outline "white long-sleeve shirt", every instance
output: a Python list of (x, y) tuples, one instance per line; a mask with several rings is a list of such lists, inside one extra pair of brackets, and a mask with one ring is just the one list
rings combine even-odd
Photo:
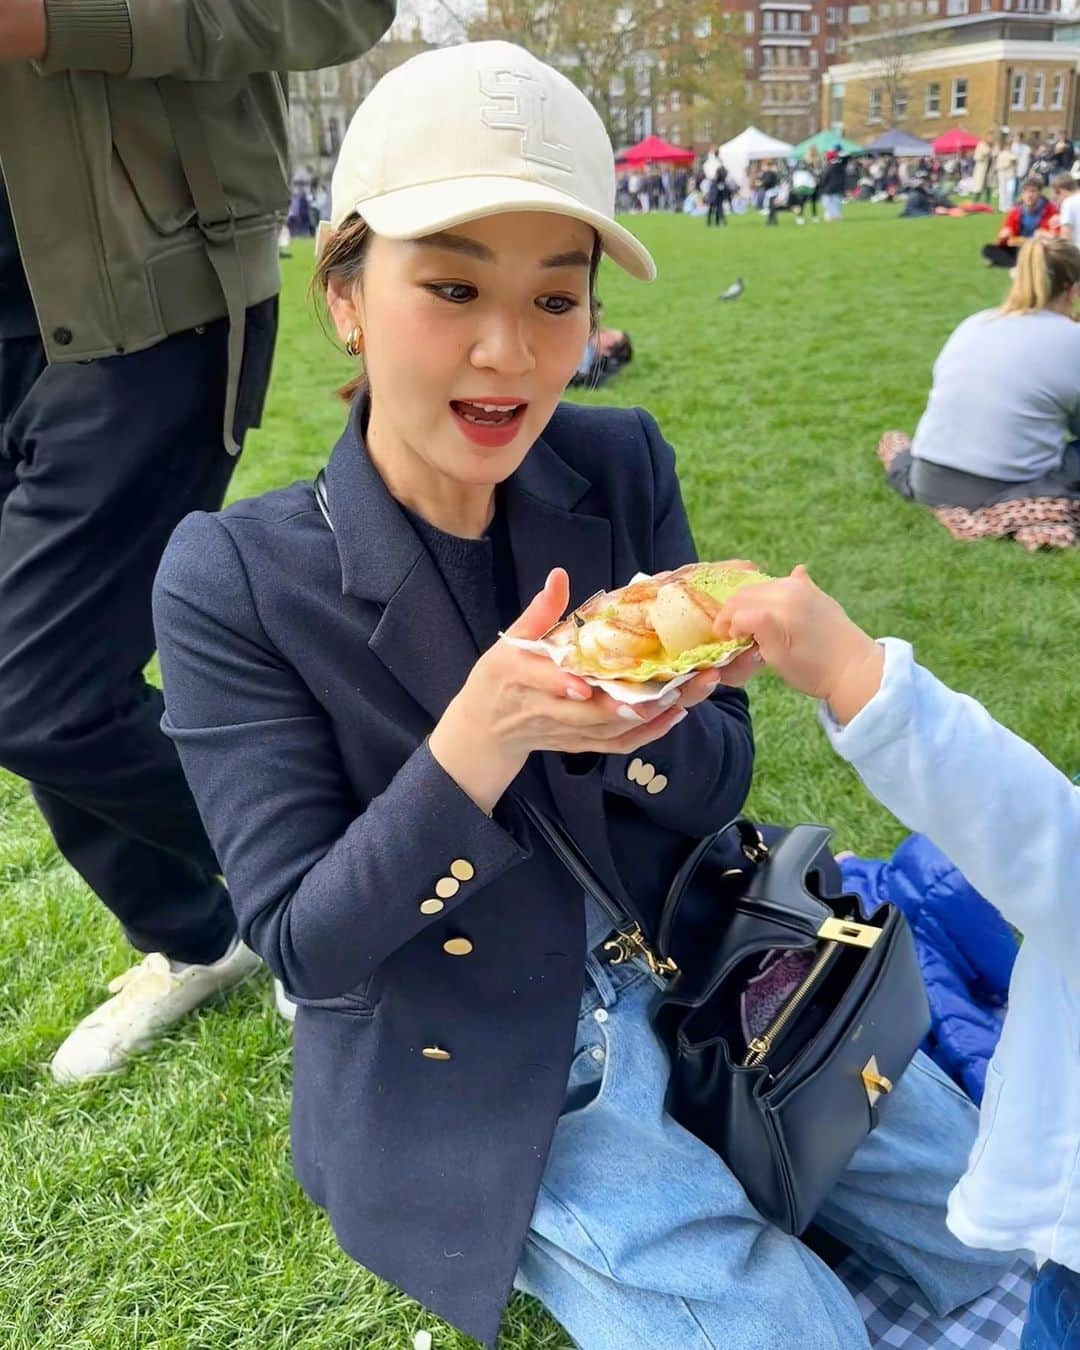
[(1025, 937), (1012, 976), (1008, 1016), (988, 1072), (978, 1134), (966, 1172), (949, 1199), (948, 1226), (967, 1245), (1000, 1250), (1028, 1248), (1080, 1272), (1080, 792), (1036, 750), (993, 720), (980, 704), (949, 689), (915, 663), (909, 644), (885, 638), (885, 673), (880, 691), (846, 727), (840, 728), (823, 708), (822, 719), (835, 750), (853, 765), (870, 791), (909, 828), (926, 834)]

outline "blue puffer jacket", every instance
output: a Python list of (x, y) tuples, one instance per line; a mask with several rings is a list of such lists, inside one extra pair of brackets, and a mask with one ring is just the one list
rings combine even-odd
[(988, 1062), (997, 1043), (1005, 1012), (1009, 981), (1019, 944), (1003, 918), (925, 836), (914, 833), (898, 847), (890, 862), (851, 857), (840, 863), (846, 890), (857, 893), (867, 913), (886, 900), (901, 908), (911, 925), (928, 992), (933, 1024), (923, 1047), (977, 1103), (981, 1103)]

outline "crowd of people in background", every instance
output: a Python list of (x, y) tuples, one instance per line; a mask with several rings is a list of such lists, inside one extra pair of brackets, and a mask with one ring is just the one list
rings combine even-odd
[(970, 153), (900, 158), (893, 154), (846, 153), (840, 143), (820, 154), (812, 146), (802, 158), (764, 159), (747, 163), (741, 181), (724, 161), (720, 147), (713, 147), (686, 168), (652, 163), (619, 172), (616, 210), (629, 213), (668, 211), (704, 217), (707, 226), (724, 225), (729, 215), (758, 210), (769, 225), (776, 225), (780, 211), (789, 211), (799, 225), (809, 219), (828, 222), (839, 220), (844, 200), (903, 203), (905, 216), (997, 210), (1008, 214), (1020, 197), (1025, 182), (1039, 180), (1043, 188), (1064, 173), (1080, 181), (1080, 163), (1072, 141), (1055, 131), (1025, 139), (1005, 128), (987, 131)]

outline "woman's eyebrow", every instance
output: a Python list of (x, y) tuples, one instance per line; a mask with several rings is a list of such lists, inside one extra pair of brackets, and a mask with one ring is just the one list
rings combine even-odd
[[(470, 256), (482, 261), (495, 261), (495, 255), (491, 249), (479, 242), (466, 237), (447, 232), (439, 232), (412, 240), (416, 244)], [(550, 256), (542, 259), (539, 264), (541, 268), (549, 269), (573, 266), (590, 267), (591, 261), (590, 256), (579, 248)]]

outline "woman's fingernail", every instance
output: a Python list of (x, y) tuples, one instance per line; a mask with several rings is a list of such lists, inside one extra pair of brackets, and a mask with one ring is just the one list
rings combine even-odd
[(642, 717), (630, 706), (625, 704), (621, 704), (618, 709), (617, 714), (622, 719), (633, 722), (640, 722)]
[(751, 664), (754, 666), (759, 666), (764, 664), (765, 660), (760, 652), (753, 652), (751, 659)]
[(680, 694), (679, 688), (670, 691), (662, 696), (659, 701), (661, 708), (665, 709), (669, 708), (679, 700)]
[(588, 701), (589, 695), (582, 691), (575, 688), (570, 688), (565, 691), (565, 696), (569, 699), (576, 701)]
[(674, 727), (684, 720), (688, 714), (688, 710), (684, 708), (680, 710), (678, 714), (672, 719), (671, 726)]

